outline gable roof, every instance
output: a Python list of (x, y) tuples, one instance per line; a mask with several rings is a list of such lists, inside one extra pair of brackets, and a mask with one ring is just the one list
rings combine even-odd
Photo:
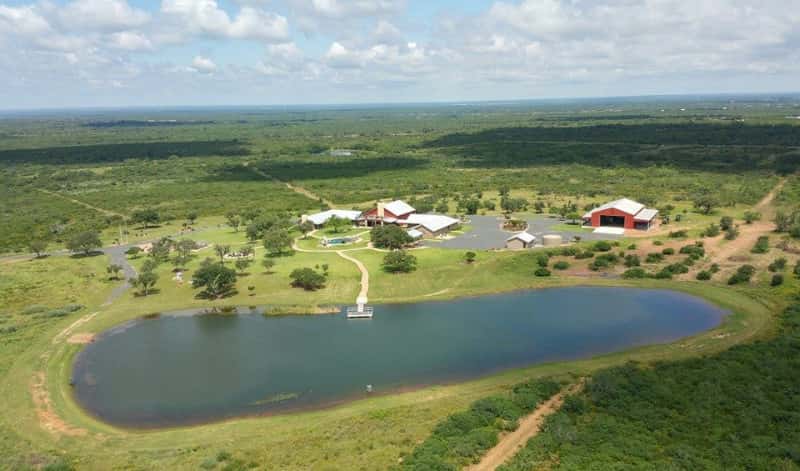
[(357, 219), (361, 215), (361, 211), (351, 210), (330, 209), (326, 211), (310, 215), (306, 218), (315, 225), (324, 225), (330, 218), (334, 216), (352, 221)]
[(522, 241), (527, 244), (531, 243), (535, 241), (535, 236), (527, 232), (521, 232), (513, 235), (506, 240), (508, 241), (512, 241), (510, 240), (518, 239)]
[(622, 199), (615, 200), (593, 209), (584, 214), (583, 218), (589, 218), (595, 212), (610, 209), (615, 209), (634, 216), (644, 209), (644, 205), (635, 201), (625, 198), (620, 198)]
[(635, 220), (640, 221), (650, 221), (658, 215), (658, 210), (650, 208), (646, 208), (639, 212), (634, 218)]
[(384, 209), (399, 217), (407, 214), (415, 212), (415, 208), (409, 205), (405, 202), (401, 200), (396, 200), (391, 202), (384, 205)]
[(432, 232), (436, 232), (459, 223), (459, 220), (445, 215), (429, 214), (411, 214), (405, 219), (399, 222), (406, 222), (413, 225), (420, 225)]

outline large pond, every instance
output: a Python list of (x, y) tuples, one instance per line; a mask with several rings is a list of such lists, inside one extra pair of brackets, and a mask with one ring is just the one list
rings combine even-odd
[(129, 323), (104, 333), (79, 353), (73, 370), (74, 395), (82, 406), (102, 420), (128, 427), (153, 427), (196, 423), (252, 414), (270, 413), (325, 406), (369, 395), (367, 385), (376, 394), (479, 377), (501, 370), (551, 361), (581, 358), (644, 345), (669, 342), (716, 327), (726, 313), (699, 298), (671, 291), (624, 288), (570, 287), (511, 293), (440, 302), (376, 306), (373, 320), (348, 320), (342, 315), (267, 317), (260, 315), (188, 315), (184, 312)]

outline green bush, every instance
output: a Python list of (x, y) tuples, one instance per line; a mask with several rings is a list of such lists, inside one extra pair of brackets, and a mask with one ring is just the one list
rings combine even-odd
[(777, 273), (772, 276), (770, 284), (772, 287), (782, 285), (784, 281), (784, 276), (781, 274)]
[(752, 265), (743, 265), (738, 268), (736, 272), (729, 278), (727, 284), (732, 285), (742, 283), (749, 282), (756, 270)]
[(565, 261), (561, 260), (563, 261), (558, 261), (553, 264), (553, 268), (557, 270), (565, 270), (569, 268), (569, 263)]
[(538, 277), (547, 277), (551, 275), (551, 271), (544, 267), (539, 267), (534, 271), (534, 275)]
[(642, 268), (638, 267), (634, 267), (627, 270), (621, 276), (626, 279), (641, 279), (647, 277), (647, 272)]
[(664, 255), (671, 255), (675, 254), (675, 252), (674, 248), (669, 247), (662, 249), (661, 253)]
[(589, 250), (584, 250), (586, 251), (580, 252), (575, 254), (575, 259), (588, 259), (594, 257), (594, 253), (593, 252)]
[(668, 237), (673, 238), (684, 238), (688, 236), (688, 234), (686, 230), (676, 230), (678, 231), (673, 231), (669, 232)]
[(713, 274), (709, 271), (704, 270), (699, 272), (698, 272), (696, 276), (696, 279), (702, 281), (710, 280)]
[(656, 246), (661, 246), (663, 245), (663, 241), (658, 240), (654, 240), (656, 241), (653, 241), (653, 245)]
[(781, 257), (777, 259), (776, 259), (768, 266), (768, 270), (772, 272), (776, 272), (783, 271), (786, 267), (788, 261), (785, 257)]
[(721, 232), (721, 231), (720, 227), (716, 224), (712, 223), (702, 232), (702, 236), (707, 237), (714, 237), (718, 236)]
[(548, 266), (549, 262), (549, 255), (545, 253), (540, 253), (536, 254), (536, 262), (539, 267), (541, 267), (545, 268)]
[(660, 253), (656, 253), (655, 252), (647, 254), (645, 261), (645, 263), (658, 263), (664, 260), (664, 255)]
[(593, 244), (593, 250), (599, 252), (607, 252), (611, 250), (612, 248), (612, 244), (606, 241), (598, 241)]
[(641, 265), (640, 259), (638, 255), (634, 254), (628, 254), (627, 256), (626, 254), (624, 261), (624, 265), (629, 268), (633, 267), (637, 267)]
[(760, 236), (754, 246), (751, 250), (752, 253), (761, 254), (769, 252), (769, 236)]

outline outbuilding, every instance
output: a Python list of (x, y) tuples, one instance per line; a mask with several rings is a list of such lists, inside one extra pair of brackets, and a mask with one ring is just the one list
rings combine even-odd
[(622, 198), (605, 204), (589, 211), (583, 216), (584, 225), (595, 227), (616, 227), (626, 229), (648, 230), (656, 224), (658, 212), (656, 209), (647, 208), (642, 204), (626, 198)]
[(360, 217), (362, 211), (352, 210), (332, 209), (310, 215), (303, 215), (301, 218), (301, 222), (309, 221), (317, 228), (322, 227), (329, 220), (333, 217), (344, 219), (354, 222)]
[(513, 235), (507, 239), (505, 245), (507, 249), (524, 249), (533, 247), (535, 243), (536, 238), (531, 234), (527, 232), (521, 232)]

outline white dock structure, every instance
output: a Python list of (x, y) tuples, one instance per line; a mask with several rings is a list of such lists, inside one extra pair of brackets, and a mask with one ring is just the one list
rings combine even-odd
[(361, 289), (356, 300), (356, 306), (351, 306), (347, 308), (346, 313), (348, 319), (369, 319), (373, 317), (373, 312), (374, 310), (372, 306), (367, 306), (368, 298), (367, 296), (369, 288), (369, 275), (367, 270), (363, 263), (356, 259), (345, 254), (344, 251), (337, 251), (338, 255), (354, 263), (358, 268), (361, 273)]

